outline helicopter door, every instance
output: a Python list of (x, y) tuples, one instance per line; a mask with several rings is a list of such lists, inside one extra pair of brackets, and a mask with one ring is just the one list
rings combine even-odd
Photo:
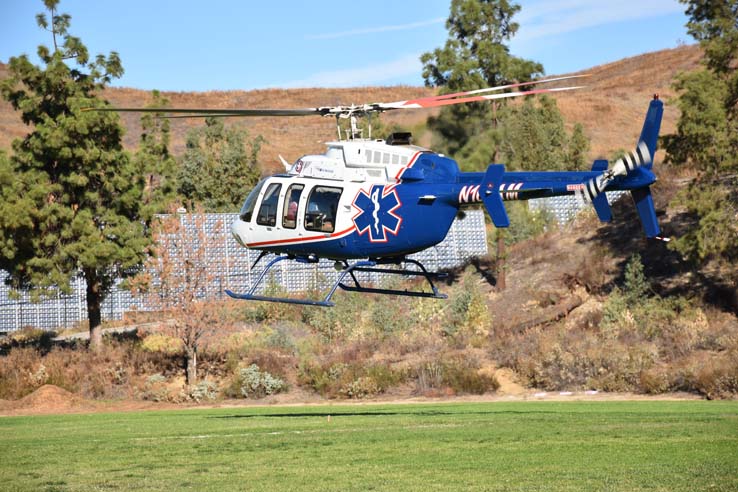
[(338, 206), (343, 188), (320, 186), (315, 186), (310, 193), (305, 213), (304, 224), (305, 229), (309, 231), (316, 231), (328, 233), (334, 232), (336, 223)]
[(257, 215), (256, 222), (259, 225), (270, 227), (276, 226), (279, 195), (281, 188), (281, 183), (272, 183), (267, 188), (265, 192)]

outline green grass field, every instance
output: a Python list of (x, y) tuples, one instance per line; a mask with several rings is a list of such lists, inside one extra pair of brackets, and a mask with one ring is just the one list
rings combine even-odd
[(648, 491), (738, 490), (738, 402), (534, 402), (457, 404), (276, 407), (0, 418), (0, 490), (66, 491), (87, 490), (393, 490), (449, 490), (532, 491), (555, 490)]

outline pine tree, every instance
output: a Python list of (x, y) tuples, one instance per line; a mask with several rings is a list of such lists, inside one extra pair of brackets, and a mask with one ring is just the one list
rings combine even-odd
[[(158, 113), (145, 113), (141, 118), (142, 133), (140, 138), (139, 147), (133, 159), (137, 172), (145, 177), (145, 184), (142, 214), (148, 221), (154, 213), (163, 213), (170, 209), (169, 205), (176, 199), (176, 162), (173, 156), (169, 153), (170, 131), (169, 120)], [(160, 108), (167, 107), (170, 102), (155, 89), (152, 93), (152, 100), (148, 107)]]
[(583, 126), (579, 123), (576, 123), (573, 128), (569, 141), (567, 149), (567, 164), (572, 167), (569, 169), (585, 169), (587, 165), (587, 159), (590, 148), (590, 139), (585, 135)]
[(187, 135), (185, 152), (177, 178), (179, 194), (187, 201), (191, 209), (194, 204), (201, 205), (206, 212), (230, 212), (237, 211), (247, 193), (256, 183), (260, 176), (257, 160), (263, 139), (260, 135), (249, 141), (247, 130), (236, 127), (226, 127), (220, 118), (206, 118), (205, 126), (190, 130)]
[[(520, 9), (520, 5), (504, 0), (453, 0), (449, 17), (446, 24), (449, 35), (444, 47), (422, 55), (423, 76), (427, 86), (442, 86), (441, 94), (501, 85), (513, 81), (527, 81), (543, 73), (543, 67), (538, 63), (511, 55), (506, 44), (517, 32), (519, 25), (511, 20)], [(453, 156), (459, 153), (469, 155), (475, 152), (476, 148), (461, 151), (473, 137), (497, 128), (496, 114), (501, 104), (487, 102), (444, 107), (438, 117), (429, 120), (429, 127), (441, 136), (441, 141), (434, 142), (437, 149)], [(492, 145), (492, 151), (485, 160), (489, 162), (495, 159), (496, 145)], [(494, 132), (489, 132), (487, 138), (496, 139)]]
[(727, 262), (738, 260), (738, 197), (734, 192), (738, 183), (735, 174), (738, 170), (738, 72), (738, 3), (734, 0), (680, 0), (688, 6), (686, 12), (690, 19), (687, 25), (690, 34), (698, 40), (705, 53), (704, 69), (681, 75), (674, 84), (680, 95), (677, 103), (681, 111), (676, 134), (664, 137), (668, 161), (676, 165), (689, 166), (699, 172), (695, 183), (677, 197), (675, 205), (685, 208), (697, 221), (696, 225), (670, 244), (686, 258), (699, 264), (714, 259)]
[(80, 39), (68, 34), (71, 16), (57, 13), (58, 0), (44, 0), (49, 16), (42, 12), (36, 16), (38, 25), (51, 33), (54, 47), (38, 46), (42, 67), (32, 64), (26, 55), (10, 58), (9, 76), (0, 87), (3, 96), (33, 129), (25, 138), (14, 141), (11, 162), (0, 175), (12, 174), (13, 187), (2, 186), (0, 209), (0, 267), (9, 272), (12, 288), (30, 290), (35, 297), (70, 290), (70, 280), (81, 272), (87, 283), (86, 299), (90, 328), (90, 347), (97, 350), (101, 344), (101, 303), (118, 277), (125, 277), (137, 271), (142, 262), (149, 242), (139, 213), (144, 183), (121, 146), (122, 127), (116, 114), (81, 110), (105, 104), (95, 95), (113, 78), (119, 77), (124, 72), (116, 52), (91, 58)]

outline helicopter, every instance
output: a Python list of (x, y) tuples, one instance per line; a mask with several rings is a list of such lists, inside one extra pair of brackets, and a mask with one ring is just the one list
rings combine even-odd
[[(104, 111), (164, 113), (169, 118), (206, 117), (299, 116), (318, 115), (336, 117), (338, 140), (326, 143), (327, 149), (323, 154), (304, 155), (291, 164), (279, 155), (286, 172), (262, 178), (249, 193), (231, 229), (234, 239), (243, 247), (261, 251), (251, 270), (267, 255), (274, 254), (248, 292), (241, 293), (225, 290), (226, 294), (235, 299), (331, 307), (336, 290), (445, 299), (434, 283), (443, 273), (428, 271), (422, 263), (407, 256), (440, 243), (446, 236), (461, 208), (482, 203), (495, 227), (504, 228), (510, 225), (504, 202), (575, 194), (594, 207), (599, 220), (607, 223), (613, 219), (605, 191), (630, 191), (646, 237), (667, 240), (661, 237), (650, 188), (656, 180), (652, 167), (663, 111), (663, 104), (656, 94), (649, 105), (636, 148), (611, 164), (606, 160), (595, 160), (590, 171), (506, 171), (504, 164), (491, 163), (484, 172), (461, 172), (454, 159), (413, 144), (411, 133), (397, 131), (384, 140), (371, 138), (371, 115), (387, 111), (436, 107), (573, 90), (581, 86), (518, 89), (586, 76), (570, 75), (396, 102), (294, 109), (95, 108)], [(258, 289), (272, 268), (280, 262), (318, 263), (322, 258), (334, 261), (338, 275), (325, 296), (319, 300), (259, 295)], [(360, 282), (359, 272), (421, 277), (431, 289), (416, 291), (370, 285)], [(370, 117), (367, 139), (357, 124), (358, 117)], [(340, 119), (349, 119), (349, 129), (341, 130)]]

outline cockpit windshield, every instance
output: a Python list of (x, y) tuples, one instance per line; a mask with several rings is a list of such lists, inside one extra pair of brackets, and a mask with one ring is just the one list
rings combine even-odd
[(264, 178), (260, 180), (247, 197), (242, 207), (239, 215), (241, 220), (245, 222), (250, 222), (259, 195), (261, 190), (267, 179), (268, 178)]

